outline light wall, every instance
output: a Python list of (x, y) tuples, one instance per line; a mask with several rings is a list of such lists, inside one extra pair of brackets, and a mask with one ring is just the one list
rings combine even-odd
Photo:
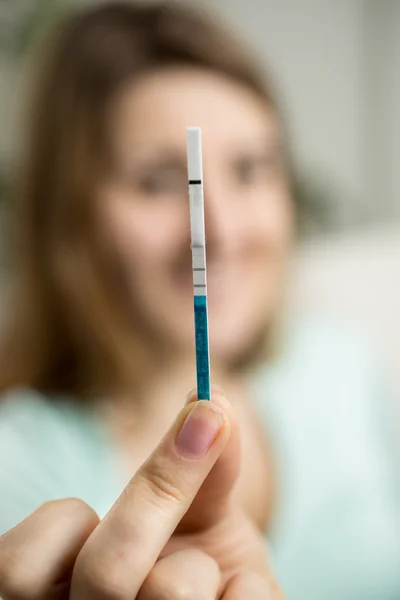
[(399, 167), (400, 151), (400, 2), (396, 0), (369, 0), (365, 3), (367, 18), (364, 44), (366, 55), (366, 78), (364, 92), (367, 108), (367, 117), (365, 127), (365, 144), (366, 152), (365, 175), (369, 192), (369, 198), (376, 214), (380, 214), (385, 210), (387, 215), (400, 215), (400, 171)]
[(395, 0), (232, 0), (215, 0), (208, 3), (214, 6), (229, 20), (243, 29), (264, 58), (273, 68), (287, 106), (298, 155), (304, 165), (325, 175), (331, 180), (340, 205), (340, 212), (344, 221), (355, 222), (400, 219), (400, 170), (398, 166), (400, 154), (400, 2)]
[(302, 163), (313, 171), (320, 172), (332, 181), (338, 197), (342, 199), (341, 210), (345, 214), (360, 210), (357, 204), (364, 200), (363, 157), (362, 138), (363, 130), (362, 85), (363, 69), (361, 17), (363, 3), (359, 0), (280, 0), (214, 0), (211, 4), (235, 24), (240, 25), (275, 74), (276, 79), (286, 105), (295, 146)]

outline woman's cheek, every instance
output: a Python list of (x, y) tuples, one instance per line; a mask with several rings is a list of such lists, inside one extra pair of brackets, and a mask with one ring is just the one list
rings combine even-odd
[(293, 234), (293, 215), (292, 204), (289, 197), (284, 190), (279, 190), (279, 192), (271, 195), (264, 205), (263, 216), (259, 215), (259, 224), (263, 223), (265, 228), (264, 233), (273, 243), (276, 248), (286, 248), (289, 244)]
[(170, 215), (160, 215), (155, 212), (152, 214), (148, 211), (142, 213), (136, 210), (121, 216), (119, 232), (124, 242), (124, 246), (130, 255), (130, 259), (144, 261), (160, 259), (162, 263), (171, 253), (179, 238), (179, 232), (175, 222)]

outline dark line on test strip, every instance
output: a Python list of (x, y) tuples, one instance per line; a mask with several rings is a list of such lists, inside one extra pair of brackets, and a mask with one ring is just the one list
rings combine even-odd
[(193, 287), (196, 288), (206, 288), (206, 285), (202, 284), (194, 284)]
[(192, 271), (201, 272), (203, 272), (207, 269), (203, 268), (192, 268)]
[(189, 185), (201, 185), (201, 180), (189, 180)]

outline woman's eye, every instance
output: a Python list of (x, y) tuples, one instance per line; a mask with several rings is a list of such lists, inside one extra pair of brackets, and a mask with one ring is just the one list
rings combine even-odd
[(273, 169), (272, 161), (262, 157), (258, 158), (245, 158), (237, 161), (234, 167), (234, 176), (238, 183), (245, 185), (253, 184), (263, 179), (271, 173)]
[(158, 171), (160, 172), (147, 174), (139, 178), (138, 185), (139, 191), (144, 194), (151, 196), (152, 195), (159, 195), (176, 193), (180, 193), (187, 188), (187, 180), (186, 173), (182, 173), (177, 171)]

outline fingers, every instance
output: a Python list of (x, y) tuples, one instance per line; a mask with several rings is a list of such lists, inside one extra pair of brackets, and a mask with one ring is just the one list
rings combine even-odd
[(221, 582), (221, 575), (217, 562), (200, 550), (194, 549), (188, 549), (177, 552), (159, 560), (146, 579), (136, 600), (216, 600)]
[(44, 503), (30, 516), (0, 538), (0, 597), (4, 600), (44, 598), (51, 596), (55, 598), (57, 589), (61, 592), (66, 580), (70, 578), (74, 562), (83, 545), (100, 520), (94, 511), (82, 501), (77, 499), (67, 499)]
[[(186, 533), (208, 528), (223, 519), (227, 509), (230, 495), (239, 474), (241, 453), (240, 442), (240, 430), (238, 420), (233, 406), (224, 396), (222, 389), (217, 386), (212, 386), (212, 401), (223, 410), (230, 422), (230, 435), (229, 440), (201, 487), (189, 510), (178, 526), (178, 533)], [(196, 402), (197, 398), (195, 390), (188, 395), (188, 404)]]
[(73, 600), (110, 598), (129, 599), (135, 596), (154, 565), (161, 551), (188, 509), (200, 487), (228, 441), (230, 433), (229, 422), (220, 408), (214, 402), (200, 401), (183, 409), (173, 426), (147, 461), (138, 471), (114, 506), (90, 537), (77, 560), (72, 581), (71, 596)]
[(275, 585), (272, 585), (259, 575), (251, 572), (236, 574), (229, 582), (222, 597), (222, 600), (242, 600), (245, 598), (251, 598), (251, 600), (284, 600), (283, 596)]

